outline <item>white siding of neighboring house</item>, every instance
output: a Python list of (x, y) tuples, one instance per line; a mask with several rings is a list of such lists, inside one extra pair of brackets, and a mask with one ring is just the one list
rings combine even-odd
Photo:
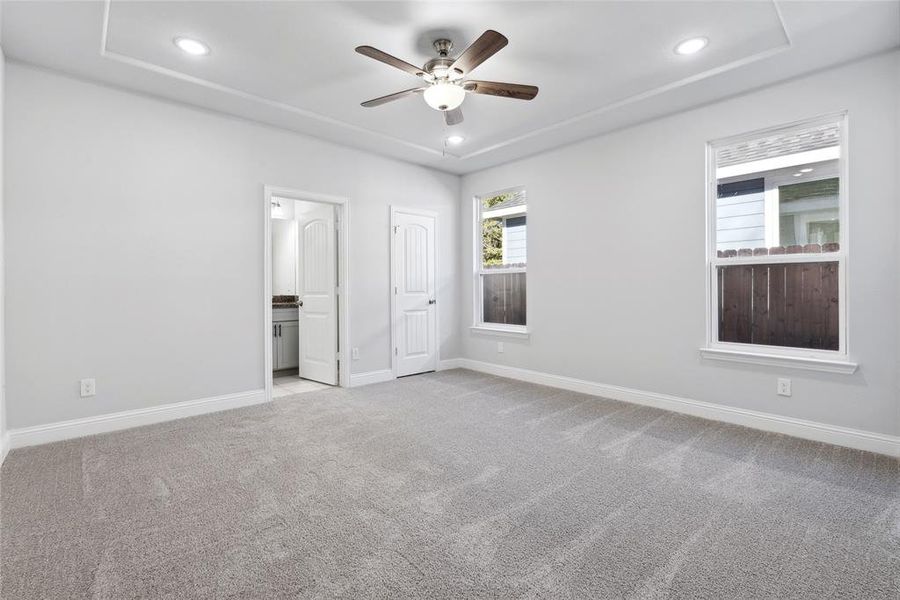
[(526, 225), (524, 215), (519, 215), (514, 217), (510, 217), (504, 220), (502, 243), (504, 264), (526, 263)]
[(718, 199), (716, 212), (717, 250), (765, 247), (765, 206), (764, 193), (760, 192)]

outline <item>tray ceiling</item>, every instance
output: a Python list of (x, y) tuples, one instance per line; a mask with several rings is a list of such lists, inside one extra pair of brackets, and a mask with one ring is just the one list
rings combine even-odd
[[(3, 43), (7, 56), (121, 86), (250, 118), (460, 174), (806, 72), (897, 46), (900, 40), (900, 15), (897, 2), (799, 3), (741, 2), (130, 2), (58, 3), (3, 3)], [(359, 106), (361, 101), (418, 85), (418, 79), (354, 53), (355, 46), (369, 44), (418, 65), (435, 56), (430, 43), (438, 37), (450, 37), (458, 53), (488, 27), (507, 35), (510, 44), (474, 71), (474, 78), (539, 85), (541, 92), (533, 102), (469, 95), (463, 104), (465, 122), (452, 128), (417, 95), (370, 110)], [(202, 57), (187, 56), (171, 42), (176, 35), (200, 39), (211, 47), (210, 55)], [(708, 48), (693, 56), (677, 56), (672, 50), (679, 40), (701, 35), (710, 39)], [(461, 145), (445, 149), (444, 139), (453, 132), (466, 137)]]

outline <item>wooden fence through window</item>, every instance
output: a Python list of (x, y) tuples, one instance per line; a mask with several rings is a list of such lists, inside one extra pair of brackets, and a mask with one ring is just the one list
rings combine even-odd
[(839, 286), (838, 261), (827, 262), (727, 265), (717, 267), (719, 308), (719, 341), (829, 350), (839, 350)]
[(522, 272), (515, 273), (484, 273), (482, 286), (483, 292), (483, 322), (488, 323), (526, 325), (526, 273)]

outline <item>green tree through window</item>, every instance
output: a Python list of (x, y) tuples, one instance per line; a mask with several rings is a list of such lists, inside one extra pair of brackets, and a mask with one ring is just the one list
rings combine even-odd
[[(489, 266), (502, 265), (502, 220), (498, 218), (489, 218), (482, 221), (482, 247), (483, 266)], [(482, 211), (497, 205), (513, 197), (513, 194), (509, 193), (482, 199)]]

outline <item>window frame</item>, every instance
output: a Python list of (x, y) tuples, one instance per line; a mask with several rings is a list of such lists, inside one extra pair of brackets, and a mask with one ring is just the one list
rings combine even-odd
[[(482, 227), (483, 199), (510, 193), (522, 193), (526, 199), (526, 216), (528, 211), (528, 196), (524, 186), (515, 186), (488, 193), (477, 195), (473, 197), (473, 282), (473, 323), (469, 330), (475, 333), (526, 339), (530, 336), (530, 319), (527, 299), (528, 295), (527, 278), (526, 274), (526, 325), (517, 325), (485, 322), (483, 318), (483, 274), (488, 273), (527, 273), (527, 262), (525, 267), (494, 268), (487, 270), (483, 268), (483, 250)], [(526, 258), (528, 254), (528, 226), (526, 221), (526, 234), (525, 238)]]
[[(849, 216), (848, 203), (849, 191), (848, 114), (844, 111), (710, 141), (706, 145), (706, 344), (701, 350), (702, 358), (775, 366), (784, 366), (821, 371), (849, 374), (855, 372), (858, 365), (850, 360), (847, 286), (849, 255)], [(750, 256), (717, 257), (717, 176), (716, 151), (721, 147), (782, 133), (823, 125), (836, 122), (840, 129), (840, 152), (838, 168), (839, 186), (839, 251), (819, 254), (808, 253)], [(718, 294), (717, 267), (727, 265), (743, 265), (785, 263), (810, 263), (815, 262), (838, 262), (839, 332), (839, 350), (824, 350), (719, 341)], [(773, 182), (766, 180), (765, 184), (768, 203)]]

